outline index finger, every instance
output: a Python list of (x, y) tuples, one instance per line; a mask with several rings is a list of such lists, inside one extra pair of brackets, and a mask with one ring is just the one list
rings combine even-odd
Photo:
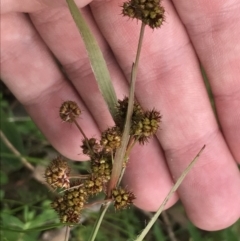
[[(66, 5), (66, 1), (64, 0), (50, 0), (52, 1), (46, 0), (20, 0), (22, 1), (14, 0), (2, 0), (1, 3), (1, 14), (11, 12), (26, 12), (28, 13), (38, 11), (43, 9), (47, 7), (53, 8), (54, 7), (58, 7)], [(75, 2), (80, 8), (85, 6), (91, 2), (93, 0), (75, 0)]]

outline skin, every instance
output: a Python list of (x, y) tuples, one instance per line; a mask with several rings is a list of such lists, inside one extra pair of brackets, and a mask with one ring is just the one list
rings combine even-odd
[[(240, 14), (240, 0), (223, 1), (215, 0), (210, 1), (204, 0), (166, 0), (162, 3), (166, 10), (166, 21), (160, 29), (154, 30), (146, 27), (136, 86), (136, 96), (143, 108), (160, 110), (162, 117), (161, 128), (147, 146), (136, 146), (131, 155), (124, 181), (128, 188), (133, 191), (137, 198), (135, 203), (138, 207), (151, 211), (156, 210), (175, 181), (205, 143), (206, 147), (198, 161), (167, 206), (171, 206), (180, 198), (190, 219), (198, 227), (207, 230), (220, 230), (232, 224), (240, 217), (240, 177), (237, 165), (240, 161), (240, 65)], [(87, 158), (80, 153), (81, 137), (75, 126), (62, 123), (58, 115), (58, 109), (64, 100), (73, 100), (78, 103), (83, 113), (79, 121), (87, 136), (96, 137), (108, 127), (113, 125), (113, 121), (97, 88), (82, 41), (64, 1), (30, 0), (1, 0), (1, 78), (24, 106), (43, 133), (60, 153), (74, 160), (82, 160)], [(82, 11), (101, 47), (109, 68), (118, 97), (122, 99), (128, 92), (128, 83), (132, 63), (135, 57), (140, 26), (140, 22), (120, 16), (122, 1), (103, 1), (77, 0), (77, 4)], [(203, 65), (209, 79), (215, 101), (219, 126), (212, 110), (200, 71), (199, 62)], [(56, 63), (56, 58), (63, 67)]]

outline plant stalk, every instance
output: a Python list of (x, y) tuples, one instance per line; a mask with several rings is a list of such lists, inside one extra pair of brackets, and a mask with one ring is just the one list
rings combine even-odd
[(131, 122), (131, 119), (133, 111), (134, 100), (135, 86), (140, 56), (140, 54), (142, 46), (145, 27), (145, 23), (142, 23), (140, 33), (138, 44), (137, 52), (136, 56), (135, 61), (132, 66), (131, 80), (129, 94), (129, 99), (127, 113), (122, 137), (121, 146), (117, 151), (115, 155), (114, 163), (112, 171), (111, 178), (109, 182), (107, 196), (110, 197), (112, 189), (116, 187), (119, 179), (121, 175), (123, 175), (122, 171), (123, 167), (123, 163), (125, 158), (127, 146), (128, 145)]
[[(135, 85), (140, 55), (143, 39), (144, 34), (145, 24), (142, 23), (140, 33), (137, 51), (135, 61), (132, 66), (131, 82), (130, 87), (129, 96), (129, 100), (127, 112), (124, 129), (121, 143), (121, 147), (117, 150), (115, 155), (113, 168), (112, 171), (111, 178), (109, 182), (107, 193), (107, 198), (111, 198), (111, 192), (116, 186), (120, 184), (119, 179), (122, 179), (122, 177), (124, 173), (125, 168), (123, 168), (123, 163), (126, 157), (126, 151), (128, 146), (129, 140), (129, 135), (131, 123), (131, 119), (133, 110), (134, 99)], [(111, 203), (112, 202), (108, 202), (107, 204), (102, 205), (98, 218), (95, 223), (93, 230), (89, 239), (89, 241), (94, 241), (98, 232), (99, 229), (104, 216), (107, 210)]]
[(109, 207), (111, 203), (112, 202), (108, 202), (108, 203), (102, 205), (100, 211), (99, 210), (99, 215), (97, 221), (96, 221), (92, 230), (92, 232), (88, 240), (90, 241), (94, 241), (96, 237), (102, 221), (106, 212)]

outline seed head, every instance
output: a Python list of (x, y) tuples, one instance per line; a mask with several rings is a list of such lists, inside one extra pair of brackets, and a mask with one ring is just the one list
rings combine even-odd
[(126, 2), (125, 2), (122, 7), (122, 14), (131, 18), (135, 18), (141, 20), (144, 24), (148, 25), (152, 28), (159, 28), (162, 24), (164, 20), (164, 14), (165, 10), (164, 9), (160, 4), (161, 0), (130, 0)]
[[(127, 113), (128, 103), (129, 100), (128, 97), (126, 97), (122, 100), (118, 100), (117, 112), (117, 116), (116, 121), (117, 119), (117, 124), (120, 128), (122, 131), (123, 129)], [(144, 114), (144, 112), (141, 106), (135, 101), (134, 101), (132, 117), (132, 122), (135, 121), (141, 120)]]
[(81, 114), (81, 110), (80, 109), (76, 103), (77, 102), (71, 101), (65, 101), (61, 106), (59, 112), (59, 114), (62, 120), (66, 122), (72, 122)]
[[(101, 145), (99, 144), (95, 138), (91, 138), (87, 140), (84, 139), (82, 143), (84, 144), (81, 145), (82, 151), (83, 149), (83, 154), (85, 154), (91, 157), (92, 155), (94, 156), (98, 155), (101, 149)], [(87, 146), (87, 142), (88, 140), (88, 144)], [(90, 146), (90, 151), (89, 149)], [(89, 148), (88, 146), (89, 144)]]
[(55, 199), (51, 206), (59, 215), (61, 223), (79, 223), (80, 215), (83, 208), (87, 201), (88, 197), (88, 195), (86, 190), (83, 185), (82, 187), (71, 188), (65, 192), (63, 196), (60, 196)]
[(102, 178), (102, 182), (105, 183), (110, 180), (112, 168), (112, 162), (111, 155), (106, 154), (102, 154), (99, 158), (91, 160), (91, 170), (94, 175)]
[(84, 187), (85, 187), (88, 194), (90, 195), (94, 195), (99, 193), (103, 191), (104, 185), (104, 181), (103, 177), (97, 176), (99, 175), (92, 174), (90, 178), (84, 181)]
[(61, 156), (60, 156), (52, 160), (52, 161), (48, 167), (46, 168), (45, 173), (46, 182), (54, 188), (66, 188), (66, 189), (70, 187), (70, 183), (69, 179), (70, 169), (66, 161), (65, 162)]
[(100, 142), (102, 146), (104, 151), (107, 153), (112, 152), (110, 151), (115, 151), (119, 146), (120, 148), (121, 142), (121, 138), (122, 134), (119, 128), (115, 126), (115, 127), (107, 129), (107, 130), (102, 133), (101, 141)]
[(136, 199), (133, 193), (128, 191), (127, 190), (120, 187), (112, 190), (112, 198), (114, 202), (114, 206), (116, 210), (126, 209), (128, 207), (132, 204), (134, 199)]
[(132, 128), (131, 130), (134, 137), (138, 139), (141, 144), (143, 144), (148, 141), (148, 139), (156, 133), (159, 127), (160, 123), (161, 117), (159, 112), (155, 110), (151, 110), (153, 111), (147, 111), (144, 113), (144, 117), (139, 121), (136, 121), (132, 123)]

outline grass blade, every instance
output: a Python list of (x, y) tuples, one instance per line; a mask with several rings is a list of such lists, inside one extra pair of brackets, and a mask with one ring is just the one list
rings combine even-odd
[(99, 87), (100, 91), (102, 94), (114, 120), (115, 116), (117, 101), (117, 99), (108, 69), (102, 53), (98, 44), (94, 36), (88, 26), (85, 20), (81, 14), (77, 6), (73, 0), (66, 0), (70, 11), (73, 18), (76, 24), (84, 42), (89, 58), (92, 69)]

